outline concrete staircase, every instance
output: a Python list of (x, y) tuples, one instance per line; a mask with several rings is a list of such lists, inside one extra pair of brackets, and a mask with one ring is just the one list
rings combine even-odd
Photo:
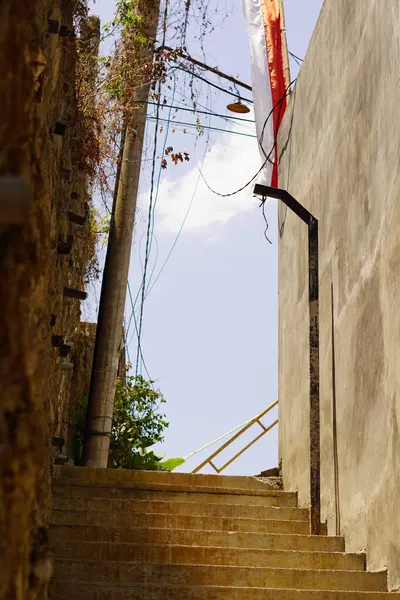
[(63, 467), (56, 467), (53, 482), (53, 515), (50, 535), (55, 557), (55, 570), (49, 598), (60, 600), (297, 600), (382, 600), (388, 596), (386, 573), (369, 573), (365, 571), (365, 555), (345, 553), (344, 538), (309, 535), (308, 511), (297, 507), (297, 495), (280, 490), (276, 480), (209, 475), (200, 475)]

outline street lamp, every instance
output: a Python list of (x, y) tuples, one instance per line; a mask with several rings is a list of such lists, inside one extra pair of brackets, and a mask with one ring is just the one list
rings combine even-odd
[(247, 105), (246, 105), (242, 103), (240, 98), (234, 103), (228, 104), (226, 108), (230, 111), (235, 113), (244, 114), (248, 113), (251, 111), (250, 110)]

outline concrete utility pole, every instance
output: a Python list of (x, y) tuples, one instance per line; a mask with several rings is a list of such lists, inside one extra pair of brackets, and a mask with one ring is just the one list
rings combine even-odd
[[(139, 78), (135, 100), (138, 105), (125, 129), (121, 166), (117, 175), (106, 260), (103, 277), (90, 389), (86, 424), (84, 458), (86, 466), (101, 468), (107, 468), (109, 452), (116, 382), (122, 337), (122, 330), (134, 223), (146, 118), (147, 103), (150, 85), (154, 48), (154, 43), (144, 46), (140, 53), (140, 62), (148, 64), (149, 68)], [(138, 0), (135, 5), (139, 14), (143, 16), (143, 32), (148, 40), (155, 41), (160, 9), (160, 0)]]

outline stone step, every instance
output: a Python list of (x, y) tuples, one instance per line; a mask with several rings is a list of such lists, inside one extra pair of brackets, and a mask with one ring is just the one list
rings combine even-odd
[(132, 583), (142, 584), (155, 583), (166, 585), (188, 585), (203, 584), (220, 586), (281, 588), (285, 589), (375, 591), (387, 591), (387, 572), (373, 573), (355, 571), (294, 569), (207, 565), (167, 564), (155, 564), (115, 561), (93, 561), (77, 559), (55, 559), (54, 564), (54, 580), (60, 579), (80, 581)]
[(234, 531), (268, 533), (278, 533), (309, 534), (310, 527), (308, 521), (292, 521), (261, 519), (249, 519), (237, 517), (205, 517), (193, 515), (175, 515), (155, 513), (135, 514), (113, 512), (103, 513), (81, 509), (60, 510), (52, 509), (52, 523), (56, 525), (98, 525), (100, 521), (103, 527), (123, 527), (127, 529), (142, 527), (177, 529)]
[(170, 485), (161, 485), (128, 483), (114, 484), (106, 482), (98, 485), (85, 485), (75, 481), (64, 479), (53, 480), (53, 492), (68, 497), (101, 497), (126, 498), (138, 500), (178, 502), (212, 503), (223, 504), (250, 505), (286, 507), (297, 507), (297, 493), (272, 490), (249, 490), (237, 488), (200, 487), (194, 488), (190, 486)]
[(60, 510), (81, 509), (105, 512), (109, 514), (117, 513), (134, 514), (150, 513), (175, 514), (220, 517), (235, 517), (259, 519), (309, 521), (309, 511), (305, 509), (286, 507), (226, 504), (164, 501), (152, 501), (121, 498), (78, 496), (67, 497), (56, 487), (53, 494), (53, 508)]
[(319, 552), (268, 550), (249, 548), (201, 546), (167, 545), (129, 543), (91, 542), (59, 540), (55, 550), (57, 558), (72, 558), (85, 560), (108, 561), (130, 561), (138, 563), (153, 563), (247, 566), (275, 568), (291, 568), (304, 569), (365, 571), (365, 555), (360, 554)]
[(52, 526), (50, 530), (50, 540), (52, 545), (56, 550), (61, 547), (65, 541), (85, 541), (150, 544), (165, 544), (195, 546), (206, 546), (256, 548), (272, 550), (296, 550), (330, 552), (345, 552), (344, 539), (340, 537), (279, 534), (269, 534), (242, 532), (206, 531), (153, 528), (127, 529), (122, 521), (119, 527), (107, 528), (100, 526), (86, 526), (82, 524), (77, 524), (73, 526)]
[(96, 469), (85, 467), (56, 466), (53, 473), (53, 480), (61, 479), (92, 485), (98, 485), (106, 483), (117, 485), (124, 483), (132, 484), (161, 485), (181, 485), (190, 487), (233, 488), (258, 489), (281, 489), (281, 478), (265, 478), (246, 476), (229, 476), (213, 474), (199, 474), (149, 471), (117, 469)]
[(201, 585), (197, 586), (191, 585), (186, 586), (180, 585), (147, 584), (127, 585), (120, 584), (112, 585), (83, 582), (72, 582), (64, 580), (51, 583), (49, 599), (54, 600), (187, 600), (336, 600), (389, 600), (389, 594), (384, 592), (338, 591), (331, 591), (265, 588), (222, 587)]

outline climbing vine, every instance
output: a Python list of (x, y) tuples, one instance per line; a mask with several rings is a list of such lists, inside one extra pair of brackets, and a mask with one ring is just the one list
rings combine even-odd
[[(118, 163), (121, 135), (127, 122), (137, 110), (144, 107), (137, 102), (137, 90), (151, 81), (150, 99), (156, 102), (166, 103), (166, 94), (157, 90), (157, 81), (168, 87), (168, 80), (174, 77), (179, 66), (175, 63), (179, 53), (187, 50), (187, 36), (190, 23), (195, 27), (195, 37), (203, 47), (204, 38), (216, 28), (215, 15), (223, 20), (227, 14), (227, 8), (220, 8), (221, 0), (179, 0), (168, 13), (168, 20), (160, 26), (167, 29), (170, 44), (174, 44), (174, 50), (162, 50), (153, 57), (155, 41), (149, 38), (146, 26), (151, 3), (144, 0), (117, 0), (114, 19), (100, 28), (94, 17), (88, 18), (87, 0), (75, 0), (75, 25), (80, 35), (77, 42), (78, 65), (77, 78), (79, 112), (84, 131), (82, 150), (83, 167), (95, 183), (101, 185), (110, 192)], [(187, 84), (194, 109), (196, 108), (196, 97), (201, 91), (192, 68), (184, 68), (180, 73), (186, 73)], [(110, 48), (107, 53), (98, 57), (98, 47), (101, 42)], [(202, 135), (200, 120), (197, 134)], [(163, 167), (165, 169), (165, 156), (161, 156)], [(180, 148), (174, 155), (184, 154)], [(185, 150), (185, 161), (190, 154)]]

